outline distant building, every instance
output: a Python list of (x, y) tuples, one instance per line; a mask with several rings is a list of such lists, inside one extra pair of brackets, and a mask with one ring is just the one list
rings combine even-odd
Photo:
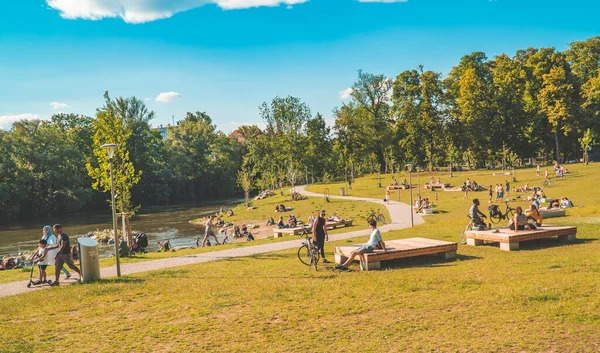
[(167, 125), (165, 128), (163, 125), (159, 125), (159, 126), (154, 128), (153, 130), (159, 131), (159, 132), (161, 136), (164, 140), (168, 139), (168, 129), (170, 126), (171, 125)]
[(235, 139), (242, 144), (245, 144), (246, 140), (246, 137), (238, 130), (234, 130), (231, 134), (230, 132), (229, 138)]

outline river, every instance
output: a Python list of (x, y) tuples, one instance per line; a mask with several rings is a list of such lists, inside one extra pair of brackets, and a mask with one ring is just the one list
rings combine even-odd
[[(193, 219), (213, 214), (223, 206), (226, 211), (244, 200), (236, 199), (227, 199), (213, 202), (210, 204), (165, 206), (148, 208), (141, 213), (134, 216), (131, 221), (132, 232), (147, 233), (150, 250), (157, 248), (157, 241), (170, 240), (172, 246), (180, 246), (195, 245), (195, 239), (203, 234), (203, 227), (188, 223)], [(20, 251), (31, 251), (37, 247), (37, 242), (41, 238), (43, 226), (59, 223), (63, 226), (65, 232), (75, 239), (82, 235), (95, 230), (112, 229), (112, 221), (109, 209), (105, 214), (76, 214), (63, 216), (50, 219), (37, 219), (24, 223), (17, 223), (10, 225), (0, 225), (0, 257), (6, 255), (15, 255)], [(114, 245), (104, 245), (100, 244), (100, 256), (107, 256), (114, 253)]]

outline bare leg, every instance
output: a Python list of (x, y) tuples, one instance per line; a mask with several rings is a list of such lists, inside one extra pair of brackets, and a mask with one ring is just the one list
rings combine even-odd
[(353, 262), (356, 257), (361, 255), (359, 251), (352, 251), (348, 259), (341, 265), (345, 267), (346, 267)]

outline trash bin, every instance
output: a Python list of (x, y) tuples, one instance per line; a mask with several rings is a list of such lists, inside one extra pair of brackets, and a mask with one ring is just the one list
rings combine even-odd
[(81, 277), (84, 282), (90, 282), (95, 281), (100, 279), (100, 269), (98, 249), (98, 242), (92, 238), (84, 237), (80, 237), (78, 239), (79, 249), (80, 247), (79, 255), (81, 267)]
[(345, 189), (346, 188), (342, 187), (340, 189), (340, 194), (341, 196), (345, 196)]

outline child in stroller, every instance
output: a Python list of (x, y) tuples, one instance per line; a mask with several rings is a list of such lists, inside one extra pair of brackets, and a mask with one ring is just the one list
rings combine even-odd
[(139, 233), (134, 235), (134, 243), (131, 249), (131, 253), (132, 255), (138, 253), (146, 253), (147, 251), (146, 249), (148, 245), (148, 241), (147, 236), (145, 233)]

